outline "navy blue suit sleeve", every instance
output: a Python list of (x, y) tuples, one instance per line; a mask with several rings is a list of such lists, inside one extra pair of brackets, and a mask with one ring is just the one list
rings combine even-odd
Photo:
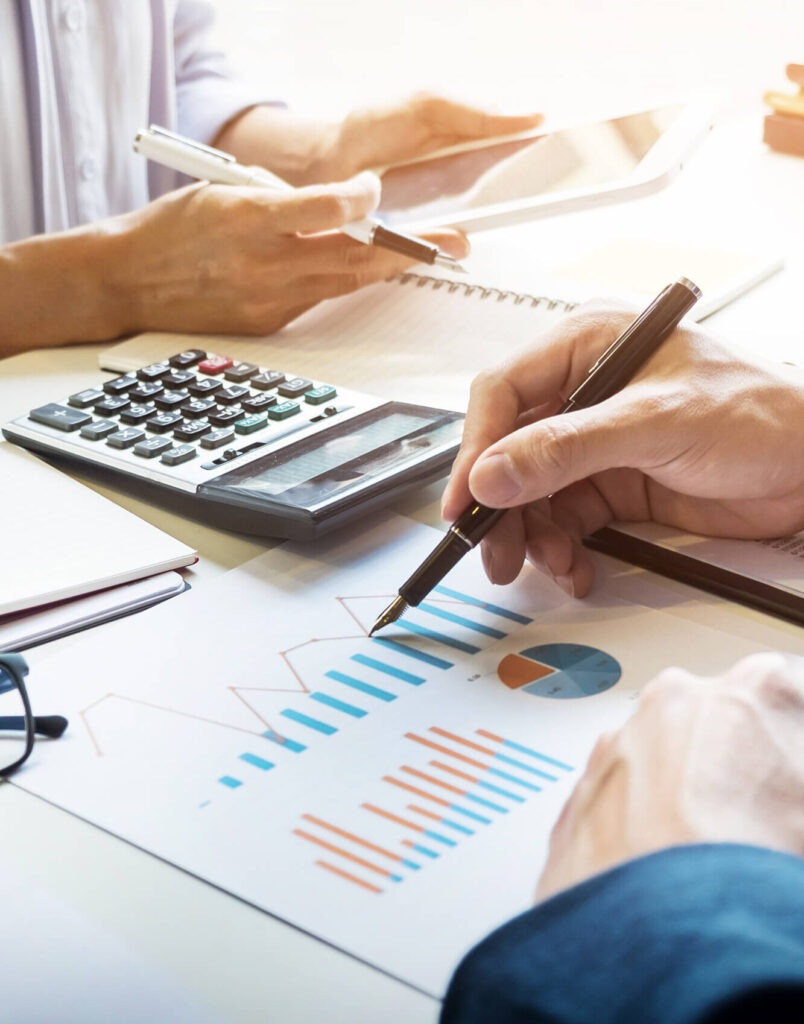
[(442, 1009), (441, 1024), (615, 1024), (728, 1024), (745, 1021), (804, 1022), (804, 859), (762, 848), (733, 844), (683, 845), (628, 862), (553, 897), (495, 931), (466, 956), (453, 977)]

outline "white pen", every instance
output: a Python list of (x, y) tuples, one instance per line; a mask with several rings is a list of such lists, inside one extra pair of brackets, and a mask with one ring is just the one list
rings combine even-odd
[[(222, 184), (259, 187), (285, 192), (293, 191), (293, 186), (264, 168), (240, 165), (232, 155), (182, 136), (159, 126), (153, 125), (136, 133), (133, 150), (146, 158), (197, 179)], [(427, 264), (438, 264), (454, 271), (466, 272), (454, 257), (444, 252), (436, 245), (415, 237), (387, 228), (376, 218), (366, 217), (342, 226), (339, 231), (364, 244), (379, 246)]]

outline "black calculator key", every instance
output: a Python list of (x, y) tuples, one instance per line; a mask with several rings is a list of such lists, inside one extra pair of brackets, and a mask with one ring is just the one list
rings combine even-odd
[(105, 393), (111, 395), (118, 395), (126, 393), (137, 384), (136, 378), (130, 375), (124, 375), (105, 382), (102, 386)]
[(174, 428), (175, 425), (181, 422), (183, 418), (181, 412), (175, 410), (171, 411), (160, 411), (150, 417), (144, 425), (148, 429), (153, 432), (158, 434), (162, 434)]
[(173, 436), (178, 440), (183, 441), (191, 441), (196, 439), (211, 431), (212, 427), (208, 422), (199, 420), (184, 420), (174, 428)]
[(292, 398), (298, 397), (313, 387), (312, 381), (299, 377), (295, 377), (286, 381), (278, 387), (279, 394), (285, 397)]
[(210, 412), (216, 410), (216, 402), (214, 397), (188, 397), (181, 405), (181, 409), (185, 417), (195, 419), (206, 415)]
[(200, 444), (204, 448), (209, 449), (213, 449), (225, 444), (234, 439), (235, 435), (233, 429), (224, 427), (215, 429), (211, 431), (201, 438)]
[(191, 349), (179, 353), (169, 358), (168, 362), (171, 367), (178, 368), (186, 368), (194, 365), (206, 358), (207, 352), (197, 349)]
[(172, 441), (164, 437), (151, 437), (136, 444), (133, 449), (134, 454), (144, 458), (154, 458), (173, 446)]
[(250, 382), (250, 386), (259, 390), (266, 390), (274, 388), (286, 380), (286, 375), (278, 371), (270, 370), (266, 370), (251, 378)]
[(272, 394), (267, 394), (263, 393), (243, 400), (241, 404), (244, 411), (248, 413), (257, 413), (262, 411), (277, 402), (276, 396)]
[(80, 432), (80, 436), (86, 439), (93, 440), (100, 440), (119, 429), (118, 425), (115, 421), (104, 419), (99, 419), (92, 422), (81, 428)]
[(112, 447), (120, 449), (126, 449), (131, 447), (138, 442), (146, 438), (145, 432), (136, 427), (126, 427), (108, 436), (107, 440), (107, 444)]
[(195, 374), (191, 370), (173, 369), (161, 378), (161, 382), (166, 388), (173, 389), (187, 387), (196, 380)]
[(184, 390), (177, 391), (167, 390), (154, 398), (156, 406), (161, 409), (171, 409), (180, 407), (183, 402), (188, 398), (188, 392)]
[(30, 411), (29, 417), (35, 422), (53, 427), (66, 432), (70, 432), (78, 429), (91, 421), (91, 415), (83, 411), (54, 403), (48, 404)]
[(224, 388), (217, 392), (215, 396), (216, 400), (222, 404), (230, 405), (235, 403), (239, 403), (243, 398), (249, 396), (249, 389), (243, 385), (237, 384), (233, 384), (228, 387)]
[(231, 426), (244, 415), (240, 408), (219, 408), (216, 412), (209, 414), (208, 418), (209, 422), (217, 427)]
[(260, 371), (257, 365), (244, 362), (236, 362), (233, 366), (226, 370), (224, 374), (225, 379), (232, 382), (241, 383), (246, 381)]
[(128, 392), (128, 396), (132, 402), (146, 402), (152, 399), (164, 390), (163, 384), (156, 381), (140, 381), (137, 385)]
[(164, 453), (161, 457), (161, 462), (166, 465), (174, 466), (190, 460), (196, 456), (196, 450), (192, 445), (184, 444), (172, 448)]
[(222, 381), (213, 377), (205, 377), (196, 380), (187, 386), (191, 394), (201, 396), (208, 395), (218, 390), (223, 386)]
[(69, 406), (79, 409), (90, 407), (103, 398), (104, 394), (102, 390), (94, 388), (90, 388), (77, 393), (69, 397), (68, 402)]
[(120, 412), (131, 404), (127, 396), (122, 394), (118, 395), (113, 394), (109, 394), (96, 404), (94, 408), (95, 413), (104, 416), (113, 415)]
[(120, 417), (121, 423), (132, 424), (139, 424), (155, 413), (155, 407), (153, 402), (148, 403), (133, 403), (126, 409), (121, 412)]
[(158, 380), (166, 375), (170, 368), (167, 362), (152, 363), (142, 368), (137, 371), (137, 377), (143, 381), (149, 381)]

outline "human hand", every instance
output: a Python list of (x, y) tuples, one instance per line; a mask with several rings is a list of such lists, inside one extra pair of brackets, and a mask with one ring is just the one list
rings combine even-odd
[[(371, 213), (379, 198), (379, 180), (371, 173), (334, 185), (305, 187), (288, 194), (199, 183), (168, 194), (140, 210), (116, 220), (109, 233), (118, 235), (118, 252), (107, 260), (108, 287), (118, 296), (123, 314), (117, 333), (145, 330), (270, 334), (321, 301), (385, 279), (408, 268), (413, 261), (376, 247), (360, 244), (336, 231), (343, 225)], [(428, 233), (427, 237), (459, 259), (469, 250), (463, 235), (447, 230)]]
[(572, 594), (582, 597), (593, 585), (593, 561), (580, 540), (613, 520), (655, 521), (697, 533), (746, 538), (775, 537), (804, 528), (804, 372), (740, 355), (699, 330), (676, 330), (623, 391), (591, 408), (555, 415), (598, 356), (631, 322), (634, 314), (615, 305), (590, 304), (563, 320), (532, 345), (474, 380), (462, 443), (441, 506), (445, 519), (455, 519), (473, 498), (491, 507), (511, 508), (483, 541), (484, 566), (492, 582), (507, 583), (516, 577), (526, 556)]
[(323, 150), (318, 172), (322, 180), (335, 180), (362, 170), (384, 166), (421, 156), (449, 146), (474, 140), (511, 134), (537, 127), (543, 120), (543, 115), (537, 113), (517, 116), (493, 114), (443, 97), (426, 94), (417, 94), (393, 106), (359, 110), (352, 113), (340, 124), (333, 127), (329, 147)]
[(746, 843), (804, 856), (804, 760), (801, 755), (804, 738), (804, 659), (768, 653), (745, 658), (721, 676), (708, 680), (677, 669), (667, 669), (645, 688), (634, 716), (617, 732), (602, 736), (597, 744), (582, 775), (553, 829), (547, 862), (538, 884), (537, 897), (541, 900), (627, 860), (679, 844), (721, 842)]

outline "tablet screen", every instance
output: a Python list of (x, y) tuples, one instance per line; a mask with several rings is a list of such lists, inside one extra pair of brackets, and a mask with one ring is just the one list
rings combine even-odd
[(378, 213), (388, 225), (442, 217), (446, 222), (465, 212), (496, 204), (524, 200), (622, 182), (628, 178), (684, 109), (679, 104), (641, 112), (609, 120), (493, 144), (390, 168), (382, 177), (382, 198)]

